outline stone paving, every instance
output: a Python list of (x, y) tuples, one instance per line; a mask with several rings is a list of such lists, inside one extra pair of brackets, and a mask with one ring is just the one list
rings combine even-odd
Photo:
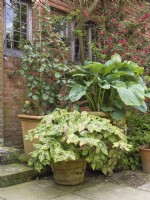
[(20, 184), (17, 185), (4, 188), (0, 188), (0, 200), (56, 200), (150, 200), (150, 181), (136, 188), (130, 187), (123, 184), (117, 184), (112, 182), (108, 179), (104, 179), (97, 176), (86, 176), (85, 181), (83, 184), (76, 186), (62, 186), (55, 184), (52, 176), (49, 176), (51, 177), (41, 179)]

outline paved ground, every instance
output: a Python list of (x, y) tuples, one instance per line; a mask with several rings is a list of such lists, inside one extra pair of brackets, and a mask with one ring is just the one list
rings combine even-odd
[[(104, 178), (104, 176), (98, 174), (87, 175), (84, 183), (80, 185), (76, 186), (61, 186), (54, 183), (52, 176), (50, 177), (37, 180), (4, 188), (0, 188), (0, 200), (58, 200), (150, 200), (150, 176), (147, 174), (148, 179), (140, 178), (146, 175), (144, 175), (126, 172), (124, 175), (120, 174), (115, 175), (110, 178)], [(134, 184), (132, 182), (136, 182), (138, 183)], [(141, 179), (139, 182), (136, 180)]]

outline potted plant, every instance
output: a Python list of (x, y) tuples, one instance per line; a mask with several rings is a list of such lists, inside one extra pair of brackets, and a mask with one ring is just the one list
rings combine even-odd
[[(23, 50), (24, 50), (24, 54), (22, 58), (22, 64), (20, 70), (21, 78), (24, 83), (26, 94), (25, 104), (23, 109), (24, 115), (20, 115), (18, 116), (21, 120), (22, 125), (23, 137), (27, 134), (28, 130), (36, 127), (41, 120), (43, 115), (50, 113), (53, 109), (63, 105), (59, 103), (65, 99), (65, 92), (64, 87), (67, 83), (67, 79), (65, 73), (69, 69), (66, 64), (66, 57), (67, 48), (61, 38), (60, 34), (55, 32), (54, 23), (53, 18), (48, 17), (49, 11), (47, 6), (42, 8), (37, 7), (37, 11), (39, 12), (38, 25), (37, 30), (34, 32), (32, 42), (26, 41)], [(34, 149), (32, 143), (24, 140), (24, 146), (25, 154), (28, 158), (28, 153)]]
[(124, 159), (125, 163), (125, 165), (131, 168), (132, 170), (139, 169), (142, 167), (143, 171), (143, 172), (150, 173), (150, 129), (150, 117), (149, 113), (143, 114), (142, 114), (136, 110), (135, 110), (133, 111), (132, 111), (131, 115), (127, 117), (128, 132), (127, 135), (128, 144), (132, 145), (131, 151), (124, 154), (125, 155)]
[(54, 173), (54, 179), (58, 184), (69, 185), (79, 184), (79, 183), (83, 182), (84, 177), (84, 173), (86, 166), (86, 162), (90, 164), (93, 169), (99, 169), (105, 174), (113, 173), (112, 172), (117, 162), (122, 156), (124, 152), (129, 150), (130, 146), (127, 143), (126, 137), (123, 133), (122, 130), (115, 126), (110, 123), (110, 120), (93, 115), (89, 115), (87, 111), (77, 112), (78, 111), (68, 112), (67, 110), (57, 109), (50, 114), (45, 116), (44, 116), (38, 127), (30, 131), (26, 138), (32, 140), (39, 137), (39, 143), (34, 145), (36, 150), (31, 153), (31, 158), (29, 161), (29, 166), (34, 166), (36, 170), (40, 171), (47, 165), (51, 165)]
[(122, 61), (120, 55), (116, 54), (110, 58), (112, 59), (103, 64), (96, 62), (88, 62), (83, 66), (78, 66), (72, 71), (72, 75), (74, 82), (70, 91), (69, 97), (72, 102), (75, 102), (82, 99), (86, 99), (91, 111), (102, 111), (107, 113), (112, 119), (117, 120), (121, 120), (125, 118), (127, 110), (127, 106), (133, 107), (143, 112), (147, 112), (147, 106), (145, 102), (145, 99), (150, 97), (150, 92), (146, 86), (143, 80), (141, 75), (143, 74), (144, 68), (140, 67), (135, 63), (131, 61)]

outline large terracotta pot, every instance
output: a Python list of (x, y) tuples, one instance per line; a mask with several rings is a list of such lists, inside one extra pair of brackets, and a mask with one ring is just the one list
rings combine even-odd
[(140, 146), (139, 149), (140, 156), (142, 165), (142, 168), (143, 172), (150, 174), (150, 146), (148, 145), (142, 145), (144, 146)]
[(52, 170), (54, 174), (54, 179), (57, 184), (64, 185), (76, 185), (84, 182), (84, 176), (86, 168), (86, 161), (82, 159), (79, 160), (74, 160), (76, 161), (71, 160), (71, 161), (57, 163), (51, 164)]
[(38, 139), (34, 139), (33, 141), (25, 140), (25, 136), (27, 135), (29, 130), (36, 128), (40, 121), (41, 121), (42, 117), (43, 116), (38, 116), (22, 115), (18, 115), (18, 117), (19, 117), (21, 121), (22, 131), (23, 136), (24, 150), (25, 155), (24, 153), (24, 155), (26, 160), (28, 160), (30, 158), (30, 154), (29, 153), (33, 151), (34, 151), (34, 147), (33, 145), (34, 143), (38, 143)]

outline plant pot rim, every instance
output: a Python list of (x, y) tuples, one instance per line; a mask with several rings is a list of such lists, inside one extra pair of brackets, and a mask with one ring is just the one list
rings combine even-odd
[(109, 114), (101, 111), (88, 111), (86, 112), (90, 115), (94, 115), (102, 117), (109, 117)]
[(35, 119), (40, 120), (44, 117), (42, 116), (38, 116), (32, 115), (20, 114), (19, 113), (18, 118), (23, 119), (34, 119), (37, 120)]
[(148, 144), (144, 144), (146, 145), (139, 146), (139, 150), (150, 151), (150, 146)]

